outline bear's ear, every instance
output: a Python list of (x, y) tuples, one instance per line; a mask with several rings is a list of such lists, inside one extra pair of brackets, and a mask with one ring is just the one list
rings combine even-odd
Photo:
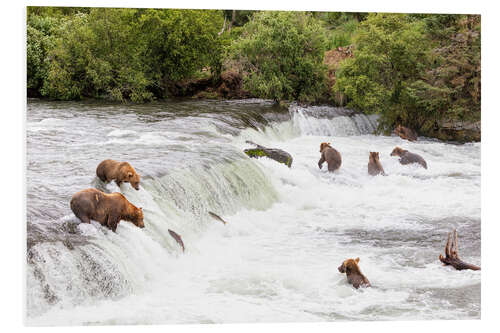
[(359, 263), (360, 259), (358, 256), (355, 260), (356, 263)]
[(128, 172), (128, 177), (131, 178), (133, 174), (131, 173), (133, 172)]

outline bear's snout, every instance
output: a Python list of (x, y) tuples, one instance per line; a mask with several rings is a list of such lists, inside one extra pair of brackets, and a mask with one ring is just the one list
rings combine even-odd
[(342, 265), (338, 267), (339, 272), (341, 273), (345, 273), (345, 270), (343, 265)]

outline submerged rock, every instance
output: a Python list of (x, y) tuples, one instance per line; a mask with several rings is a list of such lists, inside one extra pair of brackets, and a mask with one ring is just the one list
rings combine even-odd
[(259, 158), (264, 156), (272, 159), (278, 162), (286, 165), (290, 168), (292, 164), (293, 160), (292, 156), (287, 152), (280, 149), (272, 148), (268, 148), (254, 143), (250, 141), (245, 142), (256, 146), (256, 148), (249, 149), (245, 149), (243, 152), (252, 158)]

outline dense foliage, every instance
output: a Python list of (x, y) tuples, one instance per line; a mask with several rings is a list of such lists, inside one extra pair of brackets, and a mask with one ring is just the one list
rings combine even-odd
[[(28, 87), (38, 91), (42, 95), (61, 100), (79, 99), (85, 97), (104, 97), (120, 101), (129, 100), (141, 102), (168, 95), (168, 87), (171, 82), (191, 77), (196, 72), (207, 66), (220, 67), (222, 38), (217, 38), (217, 33), (222, 25), (223, 17), (220, 11), (93, 8), (87, 12), (80, 12), (57, 19), (50, 16), (42, 17), (31, 13), (28, 24)], [(59, 24), (53, 29), (54, 24), (50, 25), (55, 19)], [(39, 22), (44, 20), (50, 20), (44, 25)], [(51, 30), (44, 26), (49, 24)]]
[(381, 114), (381, 126), (388, 130), (398, 122), (425, 134), (443, 122), (458, 120), (475, 121), (480, 119), (481, 84), (480, 15), (462, 15), (310, 12), (283, 12), (232, 10), (196, 10), (53, 7), (28, 7), (27, 38), (27, 80), (28, 96), (43, 96), (55, 99), (107, 98), (112, 100), (142, 102), (173, 96), (184, 90), (194, 94), (197, 90), (209, 88), (204, 96), (226, 96), (228, 89), (242, 89), (243, 94), (233, 95), (315, 103), (342, 103), (363, 112)]
[(320, 99), (325, 92), (326, 68), (323, 63), (323, 58), (326, 47), (325, 30), (320, 21), (316, 20), (311, 14), (300, 12), (259, 12), (254, 15), (253, 19), (246, 24), (240, 37), (233, 42), (230, 49), (231, 56), (237, 59), (244, 74), (244, 85), (252, 94), (277, 101), (284, 100), (314, 101)]
[[(477, 18), (445, 15), (427, 15), (422, 17), (402, 14), (371, 14), (360, 25), (354, 41), (355, 47), (355, 57), (345, 60), (337, 74), (335, 89), (348, 97), (348, 106), (370, 113), (378, 113), (382, 115), (382, 126), (388, 130), (396, 123), (400, 123), (424, 133), (437, 125), (443, 120), (458, 119), (477, 120), (480, 116), (480, 42), (479, 31), (473, 31), (479, 22)], [(470, 23), (468, 32), (462, 28), (464, 20)]]

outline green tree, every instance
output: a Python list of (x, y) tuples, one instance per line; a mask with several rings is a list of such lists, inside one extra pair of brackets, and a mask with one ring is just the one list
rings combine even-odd
[(302, 12), (257, 12), (253, 17), (243, 28), (241, 36), (233, 42), (229, 50), (230, 56), (238, 62), (241, 70), (244, 74), (244, 87), (256, 96), (272, 99), (276, 101), (285, 100), (316, 101), (324, 96), (326, 75), (326, 68), (323, 63), (326, 41), (324, 28), (320, 21), (316, 19), (310, 14)]
[(54, 32), (60, 24), (60, 20), (55, 18), (32, 15), (27, 26), (27, 84), (28, 96), (39, 96), (42, 87), (47, 76), (48, 68), (48, 52), (53, 48), (54, 38)]
[(429, 63), (428, 53), (430, 48), (430, 44), (426, 37), (422, 21), (412, 19), (406, 14), (369, 14), (366, 20), (361, 23), (355, 39), (355, 57), (346, 60), (337, 72), (337, 79), (334, 89), (348, 96), (348, 106), (370, 113), (378, 113), (382, 115), (381, 126), (390, 127), (396, 122), (400, 122), (418, 130), (428, 120), (430, 111), (420, 100), (417, 92), (428, 88), (421, 79), (423, 74)]
[(210, 67), (215, 74), (220, 74), (222, 46), (224, 41), (224, 37), (219, 37), (218, 33), (222, 27), (224, 19), (222, 11), (208, 10), (164, 10), (148, 9), (141, 14), (138, 25), (144, 44), (141, 56), (146, 67), (148, 76), (165, 95), (168, 91), (168, 87), (176, 81), (182, 80), (190, 77), (205, 67)]
[(135, 9), (120, 9), (96, 8), (91, 10), (89, 14), (77, 14), (72, 19), (67, 21), (60, 27), (58, 40), (50, 55), (50, 67), (45, 85), (42, 92), (50, 97), (57, 99), (78, 99), (84, 97), (106, 97), (121, 101), (128, 99), (139, 102), (152, 99), (153, 95), (146, 89), (150, 83), (142, 71), (142, 66), (137, 50), (141, 45), (141, 40), (134, 29)]
[(370, 113), (378, 113), (382, 115), (381, 127), (388, 130), (397, 123), (411, 127), (423, 134), (428, 133), (445, 120), (480, 120), (480, 17), (472, 15), (370, 14), (366, 20), (361, 23), (355, 39), (355, 57), (345, 61), (337, 72), (337, 81), (334, 89), (347, 96), (349, 106)]

